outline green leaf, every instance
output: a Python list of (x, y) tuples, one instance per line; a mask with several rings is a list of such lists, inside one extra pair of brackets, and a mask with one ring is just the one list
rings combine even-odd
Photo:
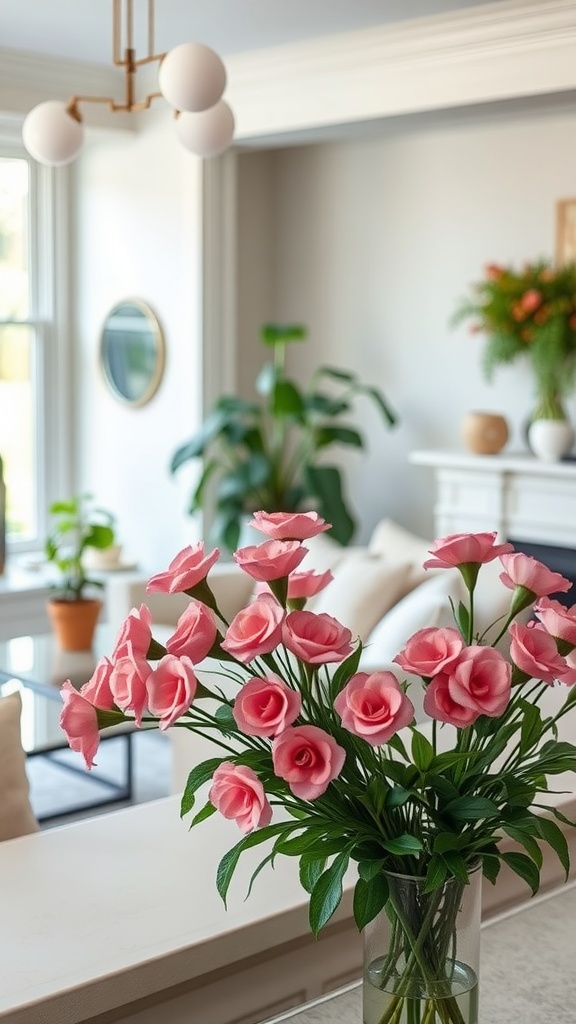
[(306, 892), (311, 893), (314, 887), (325, 867), (326, 859), (313, 856), (309, 854), (305, 854), (300, 858), (299, 873), (300, 883)]
[(391, 809), (402, 806), (404, 804), (412, 797), (413, 792), (401, 786), (394, 786), (386, 792), (385, 803), (386, 809)]
[(369, 880), (359, 878), (354, 889), (353, 904), (353, 912), (355, 921), (359, 931), (360, 931), (379, 914), (388, 900), (389, 890), (387, 879), (383, 873), (379, 873)]
[(316, 500), (319, 514), (333, 525), (328, 535), (342, 545), (348, 544), (352, 538), (355, 528), (355, 522), (348, 508), (342, 493), (342, 482), (340, 470), (333, 466), (313, 466), (308, 464), (303, 469), (303, 475), (308, 492)]
[(537, 867), (531, 859), (524, 854), (515, 852), (502, 852), (501, 858), (512, 870), (528, 884), (534, 896), (538, 890), (540, 883), (540, 873)]
[(284, 822), (266, 826), (248, 834), (226, 853), (218, 865), (216, 881), (217, 889), (225, 905), (229, 886), (241, 855), (247, 850), (263, 843), (278, 835), (295, 827), (293, 823)]
[(556, 853), (566, 873), (566, 879), (568, 879), (570, 868), (570, 857), (568, 844), (565, 836), (563, 832), (556, 823), (549, 818), (542, 816), (537, 816), (537, 827), (542, 840), (546, 842)]
[(337, 909), (342, 897), (342, 881), (349, 863), (349, 853), (342, 852), (335, 858), (333, 863), (321, 874), (311, 893), (309, 911), (309, 917), (311, 932), (316, 936)]
[(433, 762), (434, 758), (434, 749), (431, 743), (422, 733), (415, 729), (412, 733), (411, 751), (414, 763), (421, 773), (425, 773)]
[(390, 840), (386, 840), (382, 841), (382, 847), (392, 854), (401, 856), (406, 855), (411, 855), (419, 853), (423, 850), (423, 845), (420, 839), (407, 833), (401, 835)]
[(203, 455), (206, 448), (220, 432), (226, 419), (224, 413), (220, 411), (213, 411), (206, 419), (200, 430), (185, 444), (179, 447), (173, 455), (170, 465), (170, 471), (173, 473), (186, 462), (197, 458)]
[(468, 884), (469, 880), (468, 872), (465, 861), (461, 855), (454, 851), (448, 851), (443, 854), (443, 859), (447, 866), (451, 875), (464, 884)]
[(361, 449), (364, 447), (364, 442), (360, 433), (356, 430), (352, 428), (343, 426), (322, 426), (317, 429), (315, 433), (315, 441), (317, 449), (323, 448), (335, 443), (355, 447)]
[(500, 857), (490, 854), (484, 854), (482, 857), (482, 868), (483, 874), (491, 884), (495, 884), (501, 869)]
[(523, 712), (520, 741), (520, 754), (523, 755), (533, 747), (538, 741), (542, 732), (542, 719), (538, 706), (523, 700), (518, 702)]
[(194, 817), (191, 823), (191, 828), (198, 824), (211, 817), (216, 811), (216, 808), (209, 800), (204, 806)]
[(427, 893), (431, 892), (441, 886), (445, 882), (448, 875), (447, 867), (442, 857), (432, 854), (426, 875), (426, 879), (423, 892)]
[(232, 732), (237, 731), (238, 727), (234, 718), (232, 708), (227, 704), (222, 704), (215, 710), (215, 719), (224, 732)]
[(183, 817), (192, 810), (195, 800), (195, 794), (200, 787), (212, 778), (215, 771), (225, 759), (225, 757), (217, 757), (208, 759), (196, 766), (189, 774), (182, 797), (181, 802), (180, 816)]
[(363, 393), (368, 397), (372, 399), (384, 418), (390, 426), (396, 425), (397, 420), (397, 416), (385, 400), (381, 392), (376, 387), (362, 384), (356, 384), (353, 389), (358, 393)]
[(508, 824), (504, 826), (504, 830), (509, 837), (524, 848), (529, 856), (540, 870), (542, 866), (543, 858), (542, 853), (538, 844), (534, 838), (526, 832), (520, 828)]
[(302, 397), (299, 390), (291, 381), (285, 380), (280, 380), (275, 384), (271, 397), (271, 411), (274, 416), (281, 417), (289, 417), (300, 419), (304, 413), (304, 406)]
[(455, 614), (456, 622), (460, 631), (464, 637), (468, 637), (470, 626), (470, 616), (468, 608), (460, 601), (456, 609)]
[(357, 868), (359, 877), (368, 882), (381, 872), (386, 862), (382, 859), (377, 859), (375, 860), (370, 860), (360, 861)]
[(496, 804), (492, 801), (486, 798), (479, 796), (461, 796), (449, 802), (445, 809), (446, 813), (456, 820), (469, 821), (475, 821), (498, 816), (500, 812)]
[(357, 671), (362, 652), (362, 644), (360, 641), (354, 651), (337, 667), (332, 676), (329, 687), (330, 699), (333, 702), (351, 677)]
[(460, 834), (446, 832), (436, 836), (433, 843), (433, 853), (438, 854), (443, 854), (449, 851), (455, 851), (460, 850), (466, 846), (469, 841), (467, 837)]
[(307, 335), (307, 328), (301, 324), (281, 324), (267, 323), (262, 326), (260, 330), (260, 336), (263, 343), (270, 346), (274, 346), (281, 343), (284, 344), (294, 341), (301, 341), (306, 339)]

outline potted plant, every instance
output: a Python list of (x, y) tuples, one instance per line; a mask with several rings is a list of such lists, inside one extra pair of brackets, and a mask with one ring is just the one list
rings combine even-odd
[(49, 599), (48, 609), (59, 644), (64, 650), (85, 650), (90, 648), (102, 604), (101, 600), (86, 593), (89, 588), (103, 588), (102, 580), (87, 577), (84, 561), (84, 552), (91, 548), (103, 550), (111, 547), (115, 541), (115, 517), (107, 510), (94, 506), (91, 494), (84, 494), (51, 503), (49, 510), (52, 520), (52, 525), (45, 544), (46, 559), (55, 566), (60, 578), (52, 584), (54, 595)]
[(362, 449), (366, 446), (362, 434), (345, 419), (356, 397), (365, 396), (372, 401), (388, 426), (395, 425), (396, 417), (378, 388), (361, 382), (354, 373), (321, 365), (313, 374), (307, 386), (303, 388), (286, 374), (286, 349), (289, 344), (307, 339), (307, 329), (301, 324), (265, 324), (261, 330), (261, 341), (271, 349), (272, 358), (263, 365), (255, 383), (258, 399), (253, 401), (230, 395), (220, 396), (198, 432), (174, 453), (170, 470), (175, 473), (185, 462), (205, 458), (204, 467), (192, 495), (189, 508), (190, 514), (203, 509), (209, 480), (215, 485), (216, 514), (212, 530), (213, 541), (233, 552), (238, 545), (242, 524), (246, 516), (257, 510), (269, 512), (293, 512), (312, 507), (332, 525), (331, 536), (345, 546), (350, 540), (355, 530), (355, 521), (344, 492), (340, 467), (325, 462), (324, 455), (328, 448), (339, 445)]
[(526, 264), (520, 269), (489, 263), (482, 280), (473, 285), (473, 294), (459, 305), (453, 318), (454, 325), (465, 319), (472, 319), (471, 331), (487, 335), (483, 358), (483, 367), (487, 380), (491, 379), (498, 364), (507, 364), (519, 359), (529, 362), (536, 384), (536, 404), (530, 417), (530, 424), (540, 421), (553, 421), (569, 439), (568, 450), (574, 440), (562, 400), (573, 390), (576, 380), (576, 264), (571, 263), (558, 267), (544, 259)]

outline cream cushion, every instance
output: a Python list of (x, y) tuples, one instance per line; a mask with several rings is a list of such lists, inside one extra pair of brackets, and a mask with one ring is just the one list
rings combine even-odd
[(463, 595), (463, 584), (458, 570), (444, 570), (443, 572), (434, 574), (398, 602), (375, 627), (368, 636), (362, 655), (362, 668), (369, 670), (387, 668), (394, 658), (403, 648), (410, 637), (418, 630), (429, 627), (455, 626), (450, 598), (457, 606)]
[(26, 772), (25, 753), (22, 746), (20, 725), (21, 713), (21, 698), (18, 692), (0, 698), (0, 837), (1, 841), (38, 831), (38, 825), (29, 801), (29, 782)]
[(412, 533), (389, 518), (385, 518), (378, 523), (373, 532), (368, 543), (368, 551), (372, 554), (392, 558), (398, 561), (404, 561), (410, 564), (411, 570), (407, 577), (408, 585), (405, 594), (429, 577), (430, 572), (423, 569), (423, 562), (430, 557), (431, 541)]
[(334, 578), (317, 596), (308, 602), (307, 608), (315, 613), (328, 613), (351, 630), (353, 635), (365, 640), (376, 624), (407, 590), (407, 578), (411, 568), (409, 564), (375, 556), (363, 549), (346, 555), (332, 570)]

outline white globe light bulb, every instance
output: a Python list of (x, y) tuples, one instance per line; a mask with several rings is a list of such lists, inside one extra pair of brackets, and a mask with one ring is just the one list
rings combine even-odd
[(176, 121), (176, 133), (183, 146), (199, 156), (204, 157), (216, 156), (228, 148), (232, 140), (234, 132), (234, 116), (228, 104), (221, 100), (208, 110), (196, 113), (190, 112), (184, 112), (179, 114)]
[(214, 106), (222, 96), (226, 83), (226, 72), (223, 62), (217, 53), (205, 45), (196, 43), (184, 43), (169, 51), (161, 62), (158, 78), (160, 90), (165, 99), (179, 111), (204, 111)]
[(29, 154), (40, 163), (52, 166), (60, 166), (71, 162), (77, 155), (83, 143), (84, 131), (82, 124), (68, 112), (65, 102), (53, 100), (42, 102), (31, 110), (23, 123), (22, 136), (24, 145)]

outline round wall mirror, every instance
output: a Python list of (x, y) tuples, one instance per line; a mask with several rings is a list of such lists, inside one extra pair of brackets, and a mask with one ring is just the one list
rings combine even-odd
[(114, 395), (123, 402), (135, 407), (144, 405), (152, 398), (159, 386), (163, 374), (165, 358), (164, 338), (158, 321), (154, 313), (147, 304), (137, 299), (129, 299), (116, 304), (106, 318), (101, 337), (100, 360), (105, 379)]

